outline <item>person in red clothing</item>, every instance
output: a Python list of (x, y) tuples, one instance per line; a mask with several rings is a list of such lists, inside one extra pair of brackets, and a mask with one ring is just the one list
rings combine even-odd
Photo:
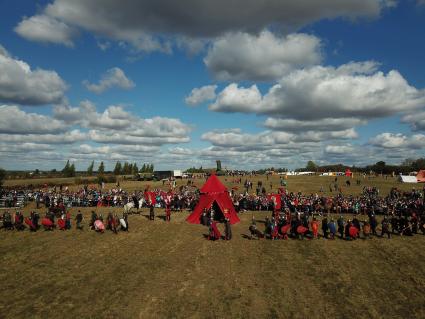
[(318, 238), (318, 233), (319, 225), (315, 217), (314, 217), (312, 221), (311, 220), (311, 225), (313, 236), (313, 238)]
[(165, 210), (166, 214), (166, 221), (170, 222), (171, 218), (171, 210), (169, 205), (167, 205)]

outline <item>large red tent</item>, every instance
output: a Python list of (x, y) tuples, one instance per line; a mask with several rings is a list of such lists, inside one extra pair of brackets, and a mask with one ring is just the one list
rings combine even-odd
[(209, 209), (215, 202), (225, 217), (229, 218), (230, 223), (233, 224), (237, 223), (240, 221), (234, 208), (233, 204), (226, 187), (222, 184), (215, 174), (212, 174), (200, 190), (200, 198), (198, 203), (191, 215), (188, 216), (187, 220), (189, 223), (200, 224), (201, 216), (204, 208)]

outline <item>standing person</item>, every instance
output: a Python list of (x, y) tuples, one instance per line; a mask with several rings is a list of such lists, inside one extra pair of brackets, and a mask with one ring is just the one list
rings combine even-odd
[(167, 205), (165, 210), (166, 214), (166, 221), (170, 222), (171, 220), (171, 210), (169, 205)]
[(82, 224), (81, 224), (83, 220), (83, 216), (80, 210), (79, 209), (75, 219), (76, 221), (76, 227), (77, 229), (82, 230), (83, 228)]
[(152, 203), (150, 206), (150, 213), (149, 218), (150, 220), (154, 220), (155, 219), (155, 215), (154, 206)]
[(370, 215), (369, 222), (371, 227), (372, 233), (373, 235), (377, 236), (376, 227), (377, 229), (377, 223), (378, 225), (376, 218), (376, 217), (373, 213)]
[(336, 229), (336, 225), (334, 220), (332, 218), (328, 225), (328, 226), (330, 233), (330, 237), (331, 235), (330, 239), (335, 239)]
[(231, 225), (228, 217), (227, 219), (226, 217), (225, 222), (225, 240), (231, 240), (232, 238), (232, 232)]
[(382, 221), (382, 226), (381, 237), (384, 237), (385, 233), (387, 236), (389, 240), (391, 238), (390, 225), (389, 221), (387, 219), (385, 215)]
[(128, 213), (124, 212), (122, 216), (122, 220), (123, 219), (126, 226), (123, 228), (120, 229), (124, 229), (123, 230), (128, 232), (129, 230), (128, 215)]
[(343, 239), (344, 237), (344, 220), (342, 215), (341, 214), (337, 221), (338, 229), (338, 233), (340, 234), (340, 238)]
[(325, 216), (322, 221), (322, 229), (324, 238), (328, 239), (328, 220), (326, 216)]
[(71, 213), (68, 211), (65, 215), (65, 229), (70, 230), (71, 228)]
[(311, 223), (312, 232), (313, 236), (313, 238), (317, 239), (318, 237), (318, 233), (319, 225), (317, 219), (316, 221), (316, 217), (313, 217), (313, 219)]

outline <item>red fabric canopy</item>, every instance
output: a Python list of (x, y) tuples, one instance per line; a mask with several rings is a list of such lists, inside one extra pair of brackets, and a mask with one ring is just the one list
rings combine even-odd
[(201, 215), (205, 207), (208, 211), (215, 201), (216, 202), (224, 216), (229, 219), (230, 223), (233, 224), (237, 223), (240, 221), (235, 210), (231, 199), (227, 191), (227, 189), (220, 181), (217, 176), (213, 174), (208, 179), (201, 189), (200, 199), (192, 214), (190, 214), (186, 220), (190, 223), (196, 224), (200, 224)]

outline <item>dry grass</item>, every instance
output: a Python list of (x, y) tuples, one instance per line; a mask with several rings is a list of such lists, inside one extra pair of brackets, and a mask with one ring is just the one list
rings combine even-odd
[[(233, 228), (234, 239), (229, 242), (210, 242), (204, 239), (207, 230), (199, 225), (192, 225), (185, 223), (186, 213), (174, 213), (170, 224), (158, 218), (152, 223), (143, 214), (130, 216), (130, 232), (116, 235), (110, 233), (100, 234), (87, 230), (23, 232), (1, 232), (0, 249), (0, 318), (9, 318), (248, 318), (425, 318), (425, 269), (423, 265), (425, 236), (395, 237), (391, 240), (378, 238), (350, 242), (325, 240), (251, 241), (245, 238), (252, 213), (241, 215), (241, 222)], [(300, 178), (289, 179), (289, 190), (314, 192), (321, 182), (318, 177), (307, 182)], [(267, 213), (255, 212), (257, 220), (263, 220)], [(382, 189), (392, 186), (380, 181)], [(87, 221), (90, 209), (83, 209)], [(165, 213), (161, 210), (157, 210), (159, 216)], [(353, 193), (359, 191), (352, 186)]]

